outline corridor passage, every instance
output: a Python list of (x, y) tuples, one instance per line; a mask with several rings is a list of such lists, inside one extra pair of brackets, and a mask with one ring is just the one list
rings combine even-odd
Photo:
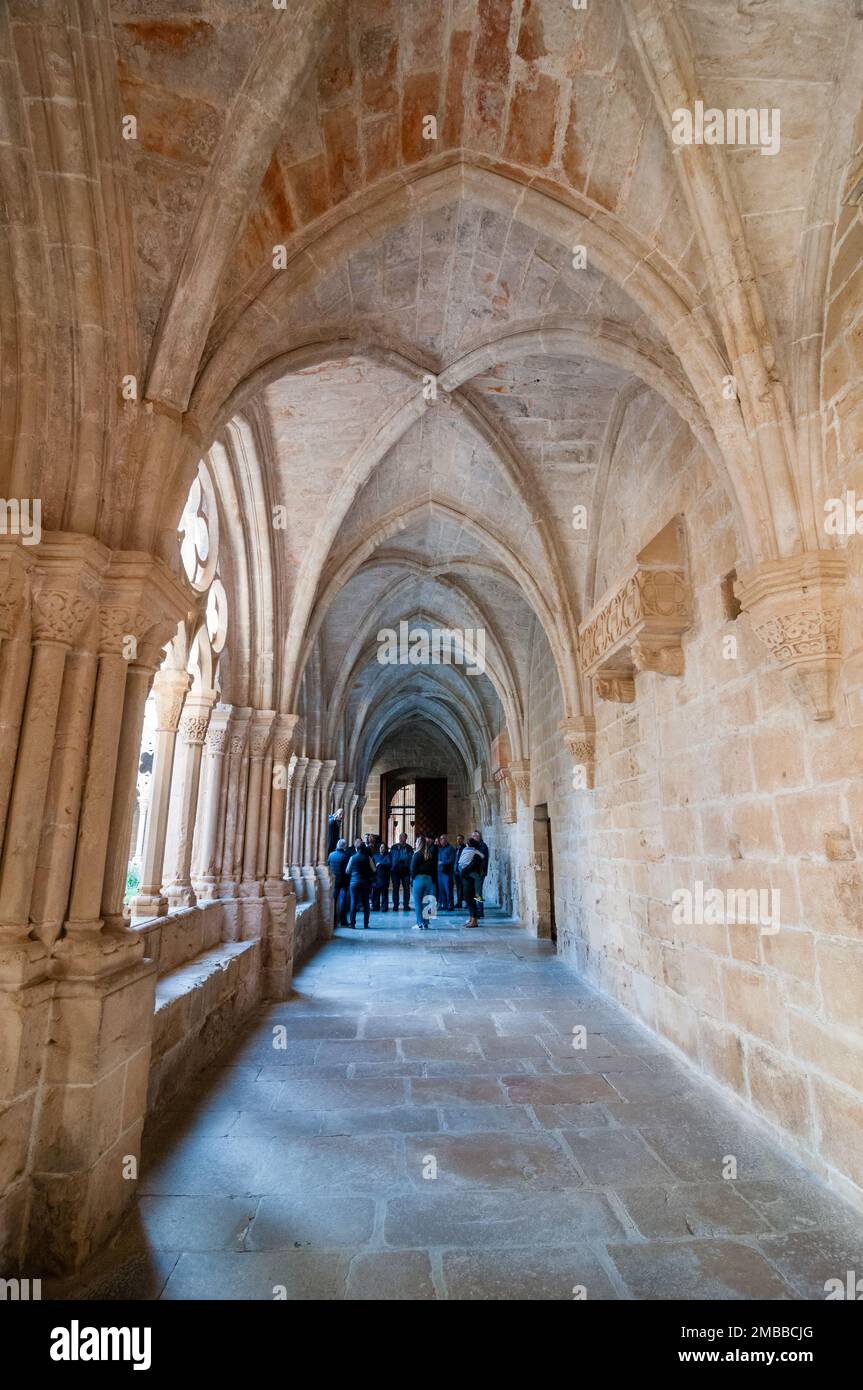
[[(463, 914), (440, 918), (428, 934), (412, 931), (409, 913), (373, 914), (369, 931), (343, 929), (298, 973), (291, 1001), (262, 1009), (253, 1025), (202, 1078), (195, 1098), (148, 1147), (134, 1217), (84, 1278), (45, 1293), (93, 1298), (240, 1299), (825, 1299), (825, 1281), (863, 1270), (863, 1220), (796, 1166), (631, 1020), (623, 1009), (586, 988), (552, 950), (493, 912), (482, 930), (465, 932)], [(577, 1028), (586, 1028), (586, 1047), (574, 1048)], [(736, 1180), (721, 1174), (736, 1159)]]

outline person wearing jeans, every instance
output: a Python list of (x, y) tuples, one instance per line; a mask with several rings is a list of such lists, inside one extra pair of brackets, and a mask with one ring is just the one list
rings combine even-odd
[(423, 914), (424, 898), (430, 898), (431, 902), (426, 904), (426, 910), (430, 916), (435, 914), (436, 909), (435, 888), (437, 873), (437, 858), (434, 845), (421, 834), (416, 841), (416, 849), (412, 859), (410, 871), (413, 901), (416, 919), (414, 930), (428, 928), (428, 920)]

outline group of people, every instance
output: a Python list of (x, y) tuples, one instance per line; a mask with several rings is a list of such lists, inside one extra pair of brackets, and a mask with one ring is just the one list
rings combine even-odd
[(338, 834), (342, 813), (338, 810), (329, 819), (330, 850), (327, 861), (333, 875), (335, 925), (356, 928), (358, 912), (362, 911), (364, 928), (368, 929), (370, 911), (389, 911), (391, 890), (393, 911), (409, 911), (412, 904), (415, 915), (414, 930), (428, 929), (438, 911), (459, 911), (464, 906), (468, 913), (467, 928), (477, 927), (483, 911), (482, 886), (488, 870), (489, 849), (477, 830), (467, 840), (459, 834), (453, 846), (445, 833), (434, 838), (419, 834), (412, 849), (404, 832), (390, 848), (371, 832), (354, 840), (352, 848)]

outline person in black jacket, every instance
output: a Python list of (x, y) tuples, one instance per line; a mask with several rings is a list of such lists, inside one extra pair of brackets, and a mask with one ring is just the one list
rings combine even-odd
[(428, 929), (430, 918), (436, 916), (437, 848), (433, 842), (421, 834), (416, 841), (416, 849), (412, 859), (410, 872), (413, 901), (416, 919), (414, 929)]
[(336, 849), (340, 836), (343, 813), (343, 808), (337, 808), (332, 815), (328, 815), (328, 856)]
[(465, 924), (468, 929), (478, 927), (476, 898), (481, 897), (485, 863), (480, 846), (479, 834), (475, 833), (460, 854), (458, 863), (462, 877), (462, 882), (469, 913), (469, 917)]
[(489, 846), (483, 841), (480, 830), (475, 830), (470, 838), (471, 842), (476, 841), (483, 858), (483, 876), (485, 877), (488, 873), (488, 868), (490, 856)]
[(386, 843), (380, 842), (372, 857), (375, 868), (372, 886), (371, 903), (373, 911), (380, 911), (387, 912), (389, 905), (389, 887), (391, 862), (389, 853)]
[(333, 889), (334, 925), (348, 926), (349, 887), (349, 878), (346, 872), (346, 867), (350, 856), (346, 842), (343, 838), (338, 840), (337, 846), (328, 856), (327, 861), (334, 880)]
[(355, 928), (358, 908), (362, 907), (364, 922), (364, 929), (368, 929), (370, 909), (370, 894), (374, 868), (370, 854), (366, 846), (361, 843), (346, 865), (346, 870), (350, 883), (350, 914), (349, 927)]
[(398, 911), (400, 888), (403, 896), (403, 910), (409, 911), (410, 873), (412, 854), (406, 834), (399, 834), (398, 843), (392, 846), (390, 851), (393, 900), (393, 910)]

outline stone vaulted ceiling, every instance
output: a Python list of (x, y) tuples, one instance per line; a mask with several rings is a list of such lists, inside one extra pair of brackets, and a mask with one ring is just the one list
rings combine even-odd
[[(83, 10), (74, 41), (13, 3), (9, 35), (25, 91), (6, 122), (23, 171), (9, 194), (13, 258), (51, 260), (58, 225), (77, 225), (76, 247), (39, 301), (36, 274), (5, 312), (4, 335), (54, 383), (17, 434), (11, 479), (37, 476), (49, 526), (92, 530), (109, 544), (159, 545), (170, 562), (176, 521), (199, 458), (209, 452), (247, 522), (265, 548), (277, 588), (267, 604), (253, 563), (236, 629), (246, 642), (225, 663), (287, 710), (318, 692), (328, 713), (309, 722), (309, 736), (363, 756), (382, 699), (395, 715), (430, 701), (468, 704), (465, 764), (483, 761), (502, 727), (520, 747), (532, 655), (545, 643), (557, 667), (564, 716), (590, 712), (578, 651), (578, 625), (602, 594), (615, 541), (632, 539), (614, 506), (616, 477), (648, 467), (646, 448), (673, 445), (684, 470), (706, 459), (740, 519), (748, 563), (790, 556), (816, 543), (815, 518), (839, 449), (817, 426), (823, 325), (817, 317), (844, 168), (859, 139), (858, 25), (852, 0), (609, 0), (576, 10), (569, 0), (309, 0), (283, 10), (245, 0), (200, 0), (179, 10), (167, 0), (115, 0)], [(405, 620), (486, 630), (489, 670), (479, 680), (437, 670), (402, 684), (376, 661), (375, 633)], [(755, 148), (680, 149), (669, 136), (673, 108), (698, 97), (708, 104), (781, 108), (782, 151), (771, 159)], [(71, 449), (49, 425), (58, 400), (73, 399), (80, 423)], [(141, 384), (132, 402), (100, 388), (104, 372)], [(79, 178), (56, 179), (51, 152), (63, 146)], [(102, 132), (133, 116), (134, 138), (106, 143)], [(13, 383), (4, 400), (8, 436), (22, 388)], [(99, 198), (80, 198), (98, 169)], [(270, 515), (281, 507), (289, 519), (271, 532)]]

